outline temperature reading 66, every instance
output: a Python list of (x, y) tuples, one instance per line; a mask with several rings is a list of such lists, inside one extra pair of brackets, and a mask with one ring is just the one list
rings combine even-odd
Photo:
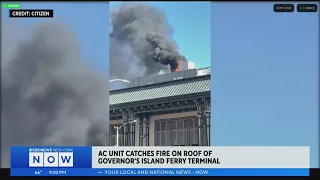
[(40, 175), (42, 171), (40, 170), (36, 171), (33, 173), (36, 175)]

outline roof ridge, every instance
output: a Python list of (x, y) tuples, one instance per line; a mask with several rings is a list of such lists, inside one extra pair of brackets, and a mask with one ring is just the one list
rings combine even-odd
[(141, 88), (129, 91), (123, 91), (118, 93), (110, 94), (109, 97), (109, 103), (111, 106), (119, 104), (131, 103), (136, 102), (145, 101), (164, 98), (181, 96), (182, 95), (190, 95), (200, 93), (210, 92), (211, 90), (211, 82), (210, 78), (206, 78), (206, 79), (195, 80), (191, 81), (184, 81), (187, 83), (182, 83), (166, 84), (168, 85), (163, 84), (162, 86), (155, 86), (147, 88)]
[(204, 79), (202, 80), (210, 79), (210, 74), (206, 75), (198, 76), (195, 77), (182, 79), (177, 79), (175, 80), (158, 83), (151, 84), (142, 86), (131, 87), (122, 89), (113, 90), (109, 91), (109, 94), (117, 94), (121, 93), (128, 92), (136, 91), (144, 89), (150, 89), (154, 87), (159, 87), (168, 86), (174, 84), (178, 84), (190, 82), (197, 81), (199, 79)]

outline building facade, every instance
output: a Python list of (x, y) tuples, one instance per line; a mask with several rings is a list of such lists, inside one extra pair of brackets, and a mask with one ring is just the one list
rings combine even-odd
[[(184, 79), (180, 79), (172, 81), (111, 91), (109, 100), (110, 108), (110, 146), (116, 145), (116, 128), (126, 124), (119, 131), (119, 145), (122, 146), (210, 146), (210, 131), (211, 127), (210, 118), (210, 99), (211, 87), (210, 74), (207, 75)], [(135, 120), (135, 123), (126, 123)]]

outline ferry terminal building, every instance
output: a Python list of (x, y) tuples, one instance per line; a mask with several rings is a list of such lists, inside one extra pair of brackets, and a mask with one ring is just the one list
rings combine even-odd
[[(111, 146), (116, 145), (116, 128), (129, 121), (136, 120), (136, 123), (128, 123), (119, 130), (119, 146), (210, 146), (210, 131), (211, 127), (210, 118), (210, 101), (211, 87), (210, 72), (201, 75), (181, 77), (186, 75), (180, 75), (192, 72), (183, 71), (175, 73), (169, 73), (169, 77), (165, 77), (170, 80), (157, 80), (153, 77), (150, 81), (150, 78), (138, 79), (132, 82), (141, 85), (133, 85), (133, 87), (111, 91), (109, 96), (110, 114), (110, 119), (109, 142)], [(159, 78), (160, 75), (155, 78)]]

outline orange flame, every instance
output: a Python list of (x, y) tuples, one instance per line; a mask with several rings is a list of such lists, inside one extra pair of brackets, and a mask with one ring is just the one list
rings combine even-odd
[(177, 62), (177, 66), (174, 71), (174, 72), (178, 72), (179, 71), (179, 67), (180, 65), (178, 60)]

